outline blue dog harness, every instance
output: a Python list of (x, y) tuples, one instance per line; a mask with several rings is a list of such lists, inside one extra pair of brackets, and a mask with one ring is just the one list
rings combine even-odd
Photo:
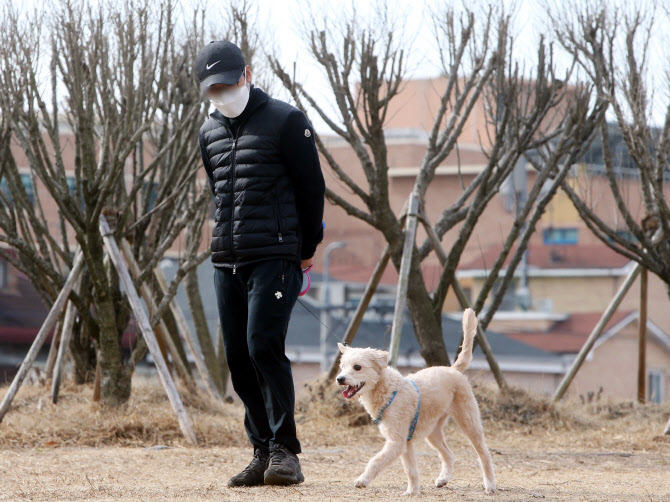
[(409, 431), (409, 435), (407, 441), (411, 440), (415, 430), (419, 416), (420, 408), (420, 393), (419, 389), (417, 385), (414, 381), (410, 380), (416, 389), (418, 394), (417, 401), (417, 410), (415, 415), (411, 423)]
[[(415, 415), (410, 425), (409, 434), (407, 438), (409, 442), (412, 438), (418, 421), (420, 410), (420, 393), (419, 389), (417, 385), (413, 380), (408, 380), (413, 384), (416, 389), (418, 394), (417, 401), (417, 410)], [(396, 396), (397, 391), (393, 391), (392, 395), (388, 402), (381, 408), (377, 418), (373, 422), (378, 425), (382, 420), (384, 412), (393, 401)]]

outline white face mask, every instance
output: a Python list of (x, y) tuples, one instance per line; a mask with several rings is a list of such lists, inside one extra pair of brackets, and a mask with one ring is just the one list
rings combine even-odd
[(234, 118), (240, 115), (244, 110), (249, 100), (249, 87), (246, 83), (246, 69), (245, 67), (244, 74), (245, 85), (241, 87), (237, 87), (237, 86), (225, 89), (215, 96), (209, 98), (210, 102), (225, 116), (229, 118)]

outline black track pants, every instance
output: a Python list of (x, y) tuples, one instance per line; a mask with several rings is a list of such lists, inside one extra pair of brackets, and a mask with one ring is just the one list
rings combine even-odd
[(231, 268), (215, 267), (214, 281), (227, 361), (234, 390), (239, 395), (245, 406), (245, 427), (251, 444), (266, 449), (277, 443), (283, 444), (296, 454), (302, 452), (297, 436), (294, 416), (295, 394), (290, 362), (285, 353), (285, 341), (290, 315), (302, 285), (302, 274), (299, 263), (283, 259), (270, 259), (238, 267), (234, 274)]

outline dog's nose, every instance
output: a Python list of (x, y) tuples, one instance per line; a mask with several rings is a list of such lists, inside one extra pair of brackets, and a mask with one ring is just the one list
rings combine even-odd
[(344, 384), (346, 379), (346, 377), (342, 376), (338, 376), (337, 379), (338, 384)]

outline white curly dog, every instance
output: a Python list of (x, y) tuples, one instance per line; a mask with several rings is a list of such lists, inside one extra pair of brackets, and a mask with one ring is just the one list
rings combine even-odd
[(388, 366), (388, 352), (369, 348), (351, 348), (338, 343), (342, 355), (337, 383), (345, 388), (343, 394), (348, 400), (356, 396), (379, 427), (380, 432), (386, 441), (382, 450), (370, 459), (363, 474), (355, 482), (356, 487), (364, 488), (399, 455), (408, 478), (408, 487), (404, 495), (416, 494), (419, 490), (419, 473), (414, 445), (416, 441), (424, 439), (437, 451), (441, 461), (441, 471), (435, 482), (437, 487), (445, 486), (453, 474), (454, 455), (445, 442), (442, 428), (450, 415), (465, 433), (476, 450), (483, 475), (483, 482), (486, 494), (495, 493), (494, 471), (490, 453), (485, 442), (479, 409), (468, 380), (462, 372), (467, 369), (472, 359), (472, 347), (477, 325), (477, 319), (473, 309), (465, 309), (463, 319), (464, 340), (461, 353), (452, 367), (430, 367), (404, 377), (395, 369)]

